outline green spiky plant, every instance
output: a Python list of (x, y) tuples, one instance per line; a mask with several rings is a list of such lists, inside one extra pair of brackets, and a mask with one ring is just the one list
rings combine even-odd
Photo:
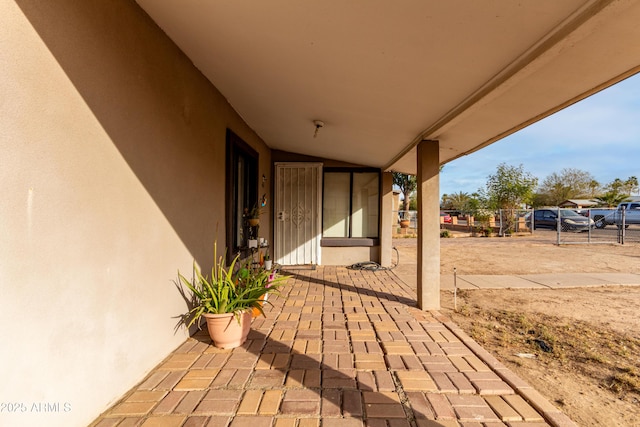
[(249, 210), (248, 218), (257, 219), (259, 219), (261, 214), (262, 214), (264, 209), (263, 208), (260, 204), (256, 203), (250, 211)]
[(277, 293), (279, 288), (287, 278), (286, 276), (277, 276), (261, 268), (251, 269), (250, 261), (236, 270), (239, 259), (239, 254), (234, 258), (229, 267), (225, 266), (225, 257), (217, 255), (217, 243), (214, 243), (214, 263), (211, 270), (211, 276), (204, 276), (195, 262), (193, 266), (194, 274), (193, 281), (188, 280), (178, 271), (179, 280), (192, 291), (195, 306), (187, 313), (191, 319), (187, 325), (188, 328), (197, 321), (202, 315), (207, 313), (211, 314), (234, 313), (238, 319), (241, 312), (255, 308), (264, 316), (262, 306), (264, 297), (270, 293)]

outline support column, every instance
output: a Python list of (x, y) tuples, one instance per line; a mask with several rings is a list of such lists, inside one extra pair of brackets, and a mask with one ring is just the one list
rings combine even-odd
[(417, 148), (417, 186), (418, 220), (417, 274), (417, 297), (418, 307), (423, 310), (440, 310), (440, 243), (439, 204), (439, 141), (422, 141)]
[(382, 200), (380, 210), (380, 219), (381, 223), (380, 228), (380, 265), (386, 267), (391, 267), (392, 251), (392, 216), (394, 215), (393, 208), (393, 176), (392, 172), (383, 172), (381, 189), (382, 193)]

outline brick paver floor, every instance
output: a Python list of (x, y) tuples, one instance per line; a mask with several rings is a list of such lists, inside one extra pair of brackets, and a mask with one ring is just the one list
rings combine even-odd
[(501, 427), (576, 426), (572, 421), (438, 312), (418, 311), (412, 290), (390, 271), (360, 271), (339, 267), (322, 267), (315, 270), (294, 270), (280, 297), (270, 297), (271, 305), (265, 308), (266, 316), (254, 319), (248, 341), (241, 347), (231, 350), (221, 350), (212, 346), (206, 330), (188, 339), (138, 385), (97, 419), (92, 426), (321, 427)]

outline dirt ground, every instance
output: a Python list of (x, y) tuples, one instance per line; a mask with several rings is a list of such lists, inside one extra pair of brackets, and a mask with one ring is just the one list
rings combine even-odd
[[(477, 341), (581, 426), (640, 426), (640, 287), (608, 287), (543, 290), (512, 289), (498, 290), (473, 290), (457, 291), (457, 311), (453, 310), (453, 291), (441, 291), (442, 313), (447, 315)], [(441, 274), (452, 274), (454, 266), (458, 274), (508, 274), (609, 272), (640, 273), (640, 245), (554, 245), (554, 238), (538, 232), (535, 237), (483, 238), (457, 238), (441, 239)], [(402, 267), (409, 270), (416, 265), (416, 239), (394, 239)]]

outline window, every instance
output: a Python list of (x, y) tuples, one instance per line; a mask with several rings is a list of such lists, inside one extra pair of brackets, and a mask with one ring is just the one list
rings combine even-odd
[(379, 225), (379, 172), (368, 170), (360, 171), (338, 170), (325, 169), (324, 177), (323, 224), (323, 237), (352, 238), (378, 238)]
[(227, 129), (226, 144), (227, 155), (226, 172), (226, 226), (227, 231), (226, 236), (228, 252), (228, 256), (237, 253), (240, 247), (246, 246), (246, 234), (248, 230), (244, 230), (243, 214), (254, 206), (257, 201), (258, 181), (258, 153), (235, 134)]

